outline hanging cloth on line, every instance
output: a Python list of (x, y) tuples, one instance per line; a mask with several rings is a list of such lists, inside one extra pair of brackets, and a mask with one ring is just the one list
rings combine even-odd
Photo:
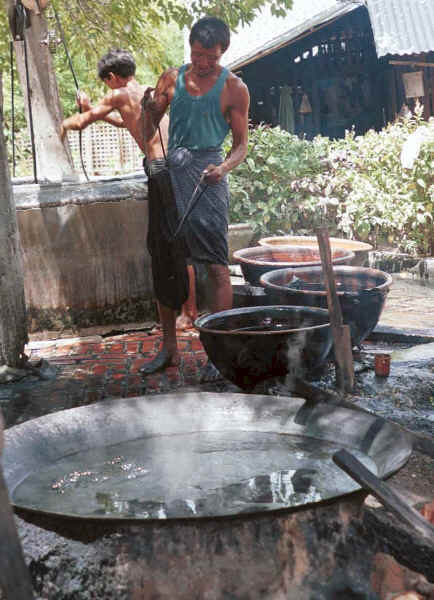
[(291, 92), (291, 88), (288, 86), (283, 86), (280, 93), (279, 110), (278, 120), (281, 128), (293, 134), (295, 130), (294, 109), (293, 102)]
[(299, 112), (303, 114), (307, 114), (312, 113), (312, 110), (310, 102), (307, 94), (305, 92), (302, 97), (302, 100), (300, 105)]

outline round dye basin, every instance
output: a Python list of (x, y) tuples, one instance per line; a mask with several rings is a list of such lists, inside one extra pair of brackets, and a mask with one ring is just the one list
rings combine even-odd
[(204, 316), (196, 320), (195, 325), (200, 333), (200, 338), (210, 359), (225, 377), (243, 389), (250, 390), (259, 382), (271, 377), (288, 375), (301, 376), (308, 370), (316, 368), (324, 362), (331, 348), (332, 339), (328, 313), (325, 309), (291, 306), (264, 306), (260, 307), (248, 307), (229, 310)]
[[(368, 336), (377, 324), (392, 282), (392, 277), (387, 273), (374, 269), (360, 267), (340, 266), (333, 267), (338, 297), (340, 302), (344, 323), (349, 325), (351, 330), (351, 340), (353, 345), (358, 345)], [(321, 267), (311, 267), (298, 269), (282, 269), (264, 274), (261, 278), (261, 283), (265, 288), (271, 303), (327, 308), (327, 296)]]
[[(355, 254), (350, 264), (354, 266), (361, 266), (367, 261), (369, 251), (374, 248), (369, 244), (354, 240), (330, 237), (330, 242), (331, 250), (338, 249), (351, 251)], [(258, 245), (269, 247), (282, 246), (305, 246), (318, 248), (318, 245), (316, 236), (293, 236), (288, 235), (284, 236), (265, 237), (259, 240)]]
[[(244, 279), (254, 286), (259, 285), (260, 277), (264, 274), (270, 271), (285, 268), (294, 268), (316, 266), (321, 266), (321, 259), (318, 247), (300, 246), (257, 246), (249, 248), (244, 248), (234, 253), (233, 259), (240, 264)], [(349, 264), (354, 257), (354, 253), (352, 251), (340, 249), (332, 249), (332, 264)]]
[[(359, 485), (336, 466), (331, 457), (342, 447), (349, 449), (376, 475), (383, 477), (403, 466), (411, 451), (410, 436), (399, 428), (373, 415), (342, 407), (319, 404), (312, 406), (300, 398), (265, 396), (250, 394), (178, 393), (109, 400), (82, 407), (60, 411), (30, 420), (5, 431), (4, 476), (13, 505), (24, 510), (64, 517), (105, 520), (142, 520), (193, 519), (245, 514), (294, 508), (334, 498), (359, 489)], [(188, 569), (184, 555), (185, 527), (179, 527), (170, 543), (183, 558), (182, 569)], [(146, 549), (146, 556), (159, 553), (148, 551), (164, 533), (160, 530), (151, 537)], [(215, 524), (206, 547), (211, 549), (215, 565)], [(167, 542), (158, 547), (163, 556), (167, 551)], [(201, 537), (196, 531), (195, 547)], [(75, 533), (86, 531), (84, 524)], [(146, 530), (140, 530), (140, 536), (146, 536)]]

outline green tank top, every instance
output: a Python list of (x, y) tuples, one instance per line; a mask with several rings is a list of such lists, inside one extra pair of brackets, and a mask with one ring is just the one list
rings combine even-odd
[(220, 75), (213, 87), (205, 94), (201, 96), (191, 96), (187, 91), (185, 85), (185, 72), (188, 65), (184, 65), (179, 68), (173, 99), (170, 104), (169, 150), (173, 150), (178, 147), (184, 147), (190, 150), (200, 150), (214, 148), (220, 148), (229, 130), (229, 126), (222, 114), (220, 106), (220, 97), (229, 72), (226, 68), (222, 68)]

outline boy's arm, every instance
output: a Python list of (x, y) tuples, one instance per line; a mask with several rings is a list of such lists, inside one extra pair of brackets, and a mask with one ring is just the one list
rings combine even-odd
[[(82, 113), (91, 110), (93, 107), (90, 102), (89, 98), (86, 93), (80, 90), (77, 94), (77, 104), (80, 108)], [(103, 120), (117, 127), (124, 128), (126, 127), (122, 118), (120, 114), (111, 114), (111, 113), (102, 119)]]
[(118, 108), (118, 99), (115, 94), (111, 93), (103, 98), (97, 105), (81, 113), (77, 113), (66, 119), (62, 122), (61, 129), (61, 139), (64, 140), (67, 130), (81, 130), (98, 120), (104, 120), (118, 127), (124, 127), (122, 118), (115, 115), (109, 115), (112, 111)]

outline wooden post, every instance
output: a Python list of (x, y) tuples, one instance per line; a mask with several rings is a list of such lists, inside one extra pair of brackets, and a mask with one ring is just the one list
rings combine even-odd
[[(63, 180), (68, 181), (77, 181), (81, 175), (75, 173), (70, 150), (66, 139), (62, 142), (60, 138), (60, 127), (63, 117), (63, 113), (60, 101), (56, 77), (52, 58), (47, 45), (41, 44), (41, 40), (47, 39), (48, 24), (44, 13), (29, 11), (30, 27), (25, 28), (25, 40), (27, 51), (29, 82), (34, 131), (38, 181), (59, 182)], [(24, 41), (15, 40), (14, 45), (16, 54), (17, 68), (24, 100), (24, 105), (28, 123), (29, 124), (27, 78), (25, 63)], [(8, 9), (13, 11), (16, 3), (12, 0), (7, 0)]]
[[(24, 281), (20, 250), (19, 233), (7, 158), (7, 150), (3, 130), (3, 118), (0, 110), (0, 281), (0, 366), (4, 364), (9, 367), (18, 368), (23, 367), (25, 345), (28, 340), (27, 332), (26, 311), (24, 291)], [(1, 73), (0, 74), (0, 107), (2, 102)]]
[[(34, 598), (30, 575), (24, 560), (21, 547), (16, 528), (6, 486), (0, 464), (0, 575), (0, 588), (5, 594), (7, 600), (33, 600)], [(0, 457), (2, 452), (3, 442), (3, 426), (1, 414), (0, 415)]]
[(352, 392), (354, 385), (354, 369), (352, 351), (350, 330), (349, 326), (343, 324), (342, 312), (337, 294), (332, 264), (329, 237), (327, 228), (321, 227), (316, 230), (327, 294), (328, 309), (334, 344), (334, 350), (336, 370), (336, 382), (338, 389), (347, 392)]

